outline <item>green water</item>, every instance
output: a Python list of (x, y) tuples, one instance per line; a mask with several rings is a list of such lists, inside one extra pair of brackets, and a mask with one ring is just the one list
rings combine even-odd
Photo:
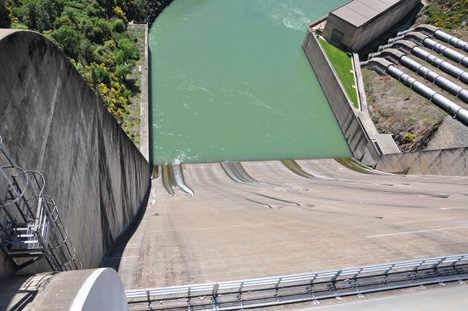
[(214, 162), (232, 160), (300, 159), (351, 156), (349, 149), (325, 97), (301, 47), (307, 24), (325, 15), (333, 9), (347, 2), (342, 0), (176, 0), (157, 18), (150, 32), (149, 43), (151, 57), (150, 96), (152, 115), (152, 159), (155, 164), (187, 162)]

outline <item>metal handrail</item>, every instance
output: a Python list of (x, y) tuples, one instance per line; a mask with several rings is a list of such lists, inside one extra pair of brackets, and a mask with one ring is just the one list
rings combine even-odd
[[(2, 137), (0, 135), (0, 150), (5, 159), (8, 164), (4, 166), (0, 166), (0, 175), (6, 182), (8, 196), (6, 201), (0, 201), (0, 211), (4, 212), (4, 216), (9, 219), (7, 223), (11, 226), (13, 226), (11, 232), (13, 232), (17, 222), (14, 215), (21, 216), (26, 223), (21, 225), (26, 227), (26, 236), (31, 239), (24, 242), (25, 246), (25, 250), (31, 249), (33, 250), (42, 249), (49, 264), (53, 270), (58, 271), (77, 269), (82, 268), (82, 264), (77, 258), (76, 250), (69, 240), (68, 233), (61, 221), (58, 209), (54, 201), (46, 192), (46, 182), (44, 176), (39, 172), (32, 170), (25, 170), (17, 166), (4, 148)], [(35, 261), (35, 259), (29, 261), (17, 264), (17, 270)], [(3, 251), (8, 253), (7, 249), (0, 245), (0, 247)], [(16, 210), (8, 210), (16, 204)], [(13, 170), (9, 175), (5, 169)], [(34, 252), (35, 257), (38, 252)], [(33, 239), (31, 235), (36, 236)]]
[[(338, 278), (353, 279), (360, 277), (367, 277), (378, 274), (383, 275), (387, 275), (405, 270), (417, 271), (423, 268), (428, 269), (435, 269), (444, 264), (449, 264), (453, 266), (462, 262), (468, 262), (468, 254), (455, 255), (429, 258), (382, 264), (357, 267), (300, 274), (288, 275), (273, 277), (210, 283), (154, 288), (126, 290), (126, 296), (129, 304), (136, 303), (151, 303), (151, 301), (161, 301), (173, 299), (187, 298), (188, 299), (205, 295), (211, 295), (215, 298), (220, 291), (228, 291), (240, 294), (250, 292), (267, 287), (270, 289), (291, 287), (301, 283), (307, 283), (311, 285), (327, 281), (332, 282), (337, 282)], [(145, 300), (131, 300), (137, 298), (145, 298)]]

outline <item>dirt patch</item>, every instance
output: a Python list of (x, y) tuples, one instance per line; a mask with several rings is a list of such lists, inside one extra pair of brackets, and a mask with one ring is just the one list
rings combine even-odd
[(371, 70), (363, 69), (362, 71), (365, 89), (369, 107), (369, 113), (379, 133), (391, 134), (402, 152), (410, 152), (419, 151), (425, 149), (430, 139), (438, 128), (447, 114), (423, 97), (408, 88), (401, 83), (389, 76), (381, 76)]

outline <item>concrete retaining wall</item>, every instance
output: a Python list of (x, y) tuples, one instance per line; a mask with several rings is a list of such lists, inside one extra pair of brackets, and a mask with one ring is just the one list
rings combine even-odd
[(382, 156), (376, 166), (377, 170), (393, 173), (398, 173), (424, 175), (435, 175), (458, 176), (468, 176), (468, 148), (457, 148), (455, 149), (451, 149), (424, 151), (412, 153), (407, 153), (391, 154)]
[[(118, 125), (59, 48), (45, 37), (35, 32), (0, 30), (0, 134), (11, 157), (20, 167), (40, 171), (45, 176), (48, 192), (55, 200), (60, 210), (61, 217), (84, 268), (97, 267), (107, 249), (128, 224), (144, 201), (150, 187), (149, 164)], [(43, 260), (27, 268), (25, 272), (43, 271), (46, 267)], [(0, 276), (9, 271), (7, 265), (0, 272)], [(0, 265), (5, 265), (5, 261), (0, 257)]]
[(314, 33), (308, 29), (303, 44), (303, 48), (308, 58), (325, 94), (343, 133), (345, 138), (354, 157), (359, 160), (365, 165), (374, 166), (379, 157), (372, 142), (368, 137), (359, 120), (355, 115), (351, 106), (350, 101), (339, 80), (320, 45)]

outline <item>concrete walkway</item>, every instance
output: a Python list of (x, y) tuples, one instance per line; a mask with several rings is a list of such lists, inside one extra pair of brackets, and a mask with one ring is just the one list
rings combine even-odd
[(465, 286), (460, 286), (435, 290), (430, 290), (415, 294), (410, 294), (394, 297), (390, 297), (352, 303), (346, 303), (341, 305), (315, 308), (300, 310), (303, 311), (313, 310), (322, 311), (394, 311), (438, 311), (442, 310), (459, 311), (463, 311), (467, 310), (468, 302), (468, 286), (464, 285)]
[(145, 53), (144, 57), (145, 59), (144, 64), (141, 70), (141, 95), (140, 118), (141, 118), (140, 125), (140, 151), (148, 162), (151, 162), (149, 158), (150, 154), (149, 153), (150, 144), (149, 139), (149, 80), (148, 76), (149, 74), (149, 66), (148, 39), (148, 24), (145, 24)]

